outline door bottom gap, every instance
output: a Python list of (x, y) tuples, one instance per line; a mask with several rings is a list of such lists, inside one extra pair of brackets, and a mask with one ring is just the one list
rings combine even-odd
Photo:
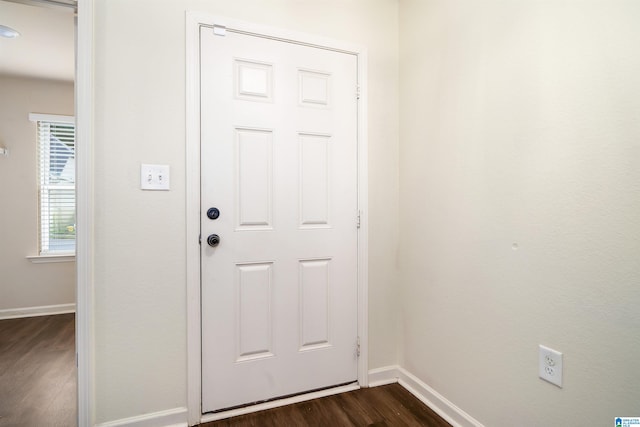
[(234, 406), (224, 408), (203, 413), (203, 415), (209, 414), (213, 414), (245, 408), (253, 406), (278, 400), (282, 400), (301, 395), (314, 393), (326, 390), (350, 385), (357, 384), (357, 380), (353, 381), (342, 383), (320, 388), (309, 390), (302, 392), (285, 395), (263, 400), (252, 402)]

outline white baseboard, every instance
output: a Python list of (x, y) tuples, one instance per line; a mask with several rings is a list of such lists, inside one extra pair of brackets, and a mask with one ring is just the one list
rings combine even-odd
[(71, 303), (69, 304), (65, 304), (42, 306), (30, 307), (11, 309), (4, 309), (0, 310), (0, 320), (18, 318), (51, 315), (71, 313), (75, 313), (76, 309), (76, 303)]
[(368, 377), (369, 383), (369, 387), (373, 387), (396, 383), (398, 382), (400, 374), (400, 367), (397, 365), (392, 365), (384, 367), (373, 369), (369, 371)]
[(188, 427), (187, 414), (187, 407), (181, 407), (168, 410), (147, 414), (98, 424), (96, 427)]
[(476, 420), (414, 375), (397, 365), (390, 366), (374, 369), (369, 371), (369, 384), (371, 387), (384, 385), (397, 382), (454, 427), (484, 427), (480, 422)]

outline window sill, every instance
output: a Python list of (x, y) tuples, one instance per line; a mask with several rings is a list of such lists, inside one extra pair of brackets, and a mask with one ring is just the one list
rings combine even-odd
[(71, 262), (75, 262), (76, 258), (75, 254), (70, 253), (68, 254), (42, 255), (36, 256), (27, 256), (26, 258), (33, 263), (52, 263)]

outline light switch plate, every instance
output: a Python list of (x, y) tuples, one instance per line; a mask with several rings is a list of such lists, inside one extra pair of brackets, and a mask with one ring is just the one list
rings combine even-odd
[(170, 169), (169, 165), (141, 164), (141, 169), (140, 184), (142, 190), (161, 190), (168, 191), (170, 188)]

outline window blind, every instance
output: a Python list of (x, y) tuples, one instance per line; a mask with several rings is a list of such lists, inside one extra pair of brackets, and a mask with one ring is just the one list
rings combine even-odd
[(76, 233), (75, 218), (76, 207), (75, 196), (75, 126), (72, 119), (63, 121), (46, 120), (46, 115), (37, 121), (37, 131), (39, 162), (38, 174), (39, 184), (39, 243), (41, 255), (75, 252), (75, 237)]

